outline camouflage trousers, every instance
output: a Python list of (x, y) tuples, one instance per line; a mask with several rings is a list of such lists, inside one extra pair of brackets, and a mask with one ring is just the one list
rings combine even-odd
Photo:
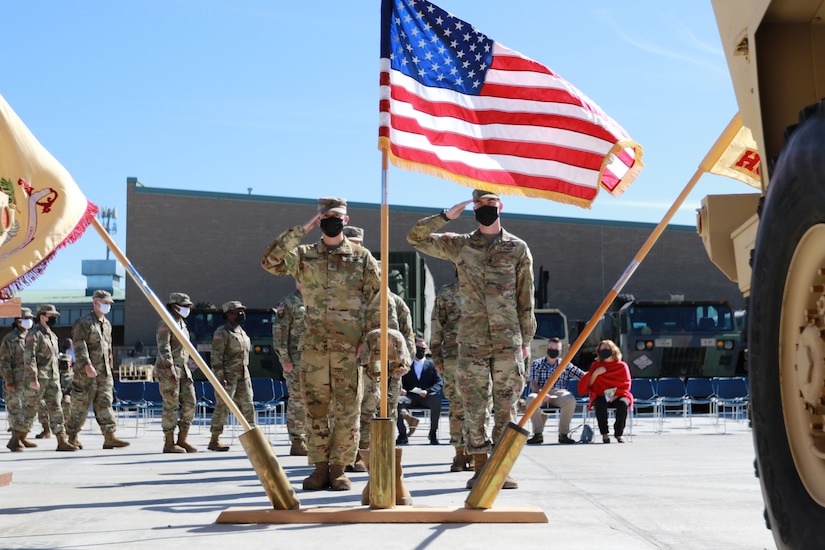
[(289, 397), (287, 401), (287, 408), (286, 412), (287, 420), (287, 428), (290, 440), (306, 440), (306, 412), (302, 392), (300, 375), (301, 367), (297, 361), (293, 363), (292, 373), (284, 371), (283, 375), (286, 382)]
[(35, 390), (28, 386), (24, 387), (23, 407), (24, 411), (24, 421), (19, 431), (28, 432), (32, 429), (33, 420), (41, 410), (45, 411), (45, 421), (41, 420), (42, 424), (50, 426), (50, 430), (54, 433), (60, 433), (64, 431), (64, 416), (61, 404), (62, 398), (62, 391), (59, 385), (59, 379), (39, 378), (40, 389)]
[[(196, 409), (196, 397), (193, 382), (187, 368), (180, 366), (155, 368), (159, 384), (159, 389), (163, 399), (161, 427), (164, 433), (172, 433), (177, 425), (180, 430), (188, 430), (194, 418)], [(177, 380), (173, 374), (177, 374)]]
[(15, 390), (9, 390), (4, 387), (4, 393), (3, 397), (6, 402), (7, 417), (11, 429), (15, 431), (21, 431), (24, 424), (24, 413), (23, 400), (24, 392), (23, 388), (24, 384), (21, 376), (19, 380), (15, 379), (14, 384)]
[(80, 432), (86, 420), (91, 405), (93, 409), (95, 418), (103, 434), (116, 432), (116, 420), (112, 405), (114, 392), (112, 375), (108, 373), (99, 371), (97, 376), (92, 378), (88, 377), (83, 369), (77, 369), (73, 376), (71, 396), (72, 405), (70, 417), (66, 422), (66, 432), (71, 435)]
[(363, 385), (360, 380), (363, 375), (362, 369), (355, 364), (356, 350), (349, 352), (334, 352), (324, 353), (312, 352), (305, 349), (302, 355), (301, 384), (303, 389), (307, 418), (306, 427), (309, 465), (319, 462), (328, 462), (335, 465), (344, 466), (352, 464), (355, 460), (360, 433), (359, 417), (362, 398)]
[(450, 444), (455, 447), (464, 447), (463, 427), (465, 418), (464, 411), (463, 400), (459, 391), (457, 380), (457, 374), (456, 359), (445, 359), (444, 360), (442, 377), (443, 381), (443, 394), (450, 404), (449, 417)]
[[(233, 377), (226, 379), (227, 385), (225, 389), (244, 417), (251, 426), (255, 427), (255, 414), (253, 402), (253, 393), (250, 377), (238, 378)], [(213, 434), (222, 434), (229, 414), (229, 408), (216, 393), (216, 406), (212, 414), (210, 432)]]
[[(465, 419), (463, 432), (466, 452), (470, 454), (491, 453), (493, 441), (497, 440), (509, 422), (516, 420), (516, 404), (524, 386), (524, 368), (521, 349), (512, 347), (504, 348), (497, 348), (488, 343), (480, 346), (460, 344), (457, 366), (457, 383), (463, 400)], [(492, 440), (488, 434), (490, 411), (488, 406), (491, 397), (495, 416)]]
[[(360, 411), (360, 442), (362, 445), (371, 441), (371, 421), (374, 417), (378, 417), (380, 413), (379, 408), (381, 396), (379, 378), (365, 374), (362, 376), (363, 384), (363, 394)], [(397, 407), (400, 395), (401, 385), (401, 375), (394, 374), (390, 376), (387, 392), (387, 398), (388, 416), (395, 425), (397, 419)]]

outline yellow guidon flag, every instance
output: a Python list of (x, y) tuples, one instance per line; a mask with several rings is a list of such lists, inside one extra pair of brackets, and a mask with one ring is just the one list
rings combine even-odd
[(707, 171), (711, 173), (736, 179), (761, 190), (761, 160), (756, 143), (749, 128), (743, 126), (739, 115), (737, 114), (732, 123), (738, 125), (738, 130), (731, 136), (731, 140), (725, 150), (721, 152), (719, 158)]
[(37, 140), (4, 99), (0, 95), (0, 299), (9, 298), (16, 291), (35, 280), (44, 270), (56, 251), (80, 238), (98, 211), (98, 207), (87, 200), (68, 172)]

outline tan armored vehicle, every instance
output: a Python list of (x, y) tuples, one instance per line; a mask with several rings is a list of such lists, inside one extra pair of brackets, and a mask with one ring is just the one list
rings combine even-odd
[(712, 0), (721, 38), (744, 126), (751, 131), (761, 157), (762, 194), (705, 198), (698, 226), (712, 260), (749, 296), (748, 319), (748, 357), (750, 401), (757, 470), (765, 501), (767, 519), (777, 545), (782, 548), (825, 548), (825, 442), (825, 231), (825, 100), (825, 2), (819, 0)]

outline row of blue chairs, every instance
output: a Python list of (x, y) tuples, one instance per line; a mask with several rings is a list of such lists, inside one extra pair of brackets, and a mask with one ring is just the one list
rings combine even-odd
[[(136, 437), (141, 423), (145, 426), (147, 421), (162, 410), (162, 398), (157, 381), (116, 381), (115, 382), (115, 397), (113, 406), (118, 411), (136, 411)], [(285, 381), (277, 381), (270, 378), (252, 378), (253, 402), (257, 424), (273, 425), (285, 422), (286, 403), (288, 396)], [(196, 405), (201, 423), (205, 424), (207, 415), (215, 408), (216, 400), (214, 388), (209, 381), (195, 381)]]
[(724, 427), (729, 413), (736, 421), (746, 416), (749, 403), (749, 389), (746, 377), (689, 378), (685, 380), (675, 377), (666, 378), (633, 378), (631, 392), (634, 396), (635, 410), (650, 408), (659, 422), (660, 429), (668, 413), (674, 409), (680, 412), (688, 428), (692, 426), (695, 405), (706, 406), (717, 427), (721, 419)]

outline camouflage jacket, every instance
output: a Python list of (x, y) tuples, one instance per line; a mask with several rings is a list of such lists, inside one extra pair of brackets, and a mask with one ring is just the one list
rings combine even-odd
[(405, 340), (411, 357), (415, 356), (415, 336), (412, 323), (412, 317), (408, 306), (400, 296), (392, 292), (388, 291), (388, 303), (389, 309), (388, 324), (388, 328), (398, 330), (403, 336)]
[(468, 344), (490, 342), (497, 347), (520, 347), (529, 345), (535, 333), (536, 323), (533, 308), (533, 278), (532, 257), (526, 242), (504, 230), (489, 247), (478, 230), (468, 234), (449, 234), (435, 233), (448, 222), (443, 215), (439, 214), (419, 220), (407, 234), (407, 241), (420, 252), (452, 262), (457, 266), (462, 321), (459, 326), (458, 341)]
[(99, 321), (93, 310), (87, 315), (78, 319), (73, 325), (72, 336), (76, 358), (75, 367), (75, 372), (79, 371), (85, 373), (86, 366), (90, 364), (97, 370), (97, 376), (112, 375), (113, 360), (112, 337), (112, 325), (104, 315)]
[[(156, 331), (156, 339), (158, 348), (157, 367), (168, 368), (172, 365), (185, 368), (188, 373), (188, 366), (189, 354), (180, 341), (164, 321), (160, 321)], [(178, 319), (178, 326), (185, 337), (189, 339), (189, 332), (184, 320)]]
[(214, 332), (211, 353), (211, 367), (218, 380), (239, 379), (249, 378), (248, 367), (251, 344), (250, 338), (240, 325), (233, 328), (228, 323), (221, 326)]
[(460, 305), (458, 299), (459, 284), (457, 280), (452, 283), (441, 287), (436, 296), (431, 319), (431, 339), (430, 348), (433, 362), (438, 366), (443, 366), (445, 360), (456, 360), (458, 351), (457, 334), (461, 316)]
[(33, 381), (37, 379), (44, 379), (59, 380), (59, 348), (58, 337), (51, 329), (38, 323), (26, 333), (26, 348), (25, 352), (26, 376), (26, 381)]
[(22, 331), (15, 325), (3, 338), (0, 344), (0, 375), (6, 383), (13, 384), (17, 381), (22, 382), (24, 377), (24, 371), (25, 341), (26, 333)]
[(300, 354), (299, 343), (305, 329), (304, 319), (306, 311), (301, 293), (295, 291), (281, 300), (276, 309), (276, 314), (272, 329), (273, 341), (273, 347), (278, 356), (281, 363), (300, 363)]
[(306, 308), (305, 319), (306, 328), (300, 344), (302, 355), (310, 351), (324, 355), (336, 351), (349, 352), (360, 344), (368, 331), (380, 327), (380, 315), (378, 309), (378, 299), (380, 288), (380, 267), (369, 251), (345, 238), (339, 246), (332, 248), (328, 247), (320, 240), (314, 244), (304, 245), (299, 244), (306, 233), (301, 225), (285, 230), (267, 249), (262, 257), (262, 268), (276, 275), (292, 275), (302, 286), (303, 300)]

